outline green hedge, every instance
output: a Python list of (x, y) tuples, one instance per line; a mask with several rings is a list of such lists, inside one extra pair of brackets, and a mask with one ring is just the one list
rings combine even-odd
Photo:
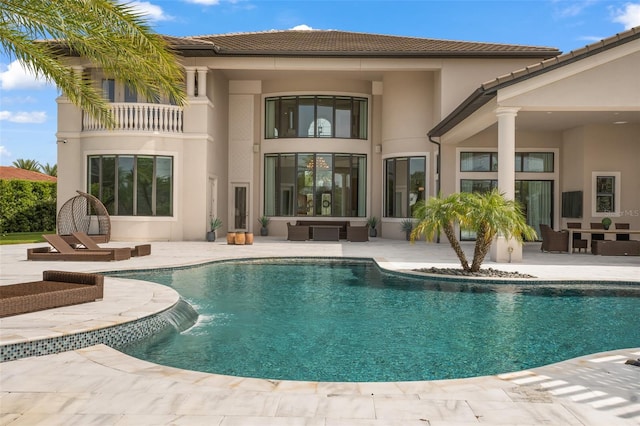
[(0, 233), (51, 231), (56, 229), (56, 200), (57, 184), (53, 182), (41, 182), (21, 180), (0, 180)]

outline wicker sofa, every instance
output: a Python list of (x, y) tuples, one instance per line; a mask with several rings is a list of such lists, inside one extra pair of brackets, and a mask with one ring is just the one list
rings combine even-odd
[(339, 239), (347, 239), (347, 228), (350, 224), (350, 221), (341, 221), (331, 220), (327, 221), (311, 220), (299, 220), (296, 222), (296, 226), (304, 226), (308, 227), (308, 239), (313, 239), (313, 226), (332, 226), (339, 227)]
[(58, 271), (43, 271), (43, 280), (31, 282), (0, 286), (0, 317), (32, 312), (58, 307), (79, 304), (102, 299), (104, 292), (104, 277), (98, 274)]
[(593, 255), (612, 256), (640, 256), (640, 241), (634, 240), (625, 241), (623, 240), (619, 241), (605, 240), (593, 240), (591, 248)]

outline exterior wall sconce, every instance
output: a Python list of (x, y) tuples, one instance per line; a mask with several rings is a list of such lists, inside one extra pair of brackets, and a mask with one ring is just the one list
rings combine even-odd
[(67, 139), (63, 139), (61, 140), (57, 140), (56, 143), (61, 143), (65, 144), (67, 143)]
[(375, 153), (381, 153), (382, 151), (382, 146), (381, 144), (377, 144), (376, 146), (375, 144)]
[(259, 153), (260, 149), (260, 145), (258, 144), (254, 144), (253, 147), (253, 152), (255, 153)]

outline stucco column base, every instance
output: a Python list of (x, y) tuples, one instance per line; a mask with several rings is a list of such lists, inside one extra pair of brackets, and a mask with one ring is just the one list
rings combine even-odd
[(490, 260), (500, 263), (513, 263), (522, 261), (522, 244), (513, 238), (507, 239), (503, 236), (497, 236), (494, 240), (490, 248)]

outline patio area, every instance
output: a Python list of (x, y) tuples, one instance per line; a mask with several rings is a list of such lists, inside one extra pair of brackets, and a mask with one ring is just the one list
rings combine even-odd
[[(625, 360), (640, 358), (640, 347), (591, 355), (540, 368), (494, 376), (440, 381), (379, 383), (336, 383), (280, 381), (234, 377), (186, 371), (160, 366), (132, 358), (103, 345), (99, 345), (61, 353), (0, 363), (0, 425), (64, 424), (101, 425), (108, 424), (307, 425), (471, 425), (475, 424), (640, 425), (640, 368), (624, 364)], [(448, 243), (426, 244), (376, 238), (366, 243), (285, 241), (280, 237), (258, 237), (253, 245), (235, 246), (220, 238), (215, 242), (153, 242), (151, 255), (118, 262), (30, 262), (26, 260), (26, 249), (44, 244), (0, 246), (1, 285), (40, 279), (44, 270), (92, 272), (178, 266), (232, 258), (303, 256), (372, 258), (383, 268), (402, 271), (432, 267), (460, 267)], [(4, 345), (108, 327), (157, 313), (173, 305), (179, 297), (173, 290), (156, 284), (106, 277), (103, 301), (4, 318), (0, 330), (0, 344)], [(525, 245), (522, 263), (484, 263), (482, 267), (531, 274), (542, 280), (608, 280), (640, 283), (640, 257), (578, 255), (540, 253), (540, 242)], [(106, 244), (110, 247), (130, 247), (132, 242)], [(465, 252), (472, 253), (473, 245), (464, 243)]]

